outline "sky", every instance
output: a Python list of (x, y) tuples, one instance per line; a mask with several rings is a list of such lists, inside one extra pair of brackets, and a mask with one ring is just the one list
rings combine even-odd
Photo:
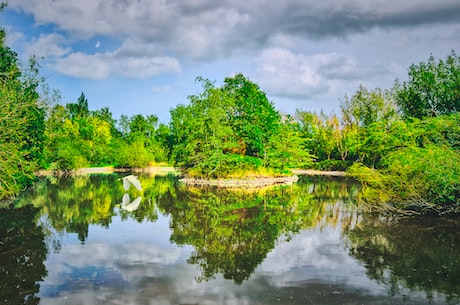
[(452, 50), (460, 55), (460, 0), (286, 0), (280, 1), (258, 0), (42, 0), (9, 0), (7, 8), (0, 16), (0, 24), (7, 32), (7, 44), (25, 61), (32, 55), (40, 57), (41, 71), (50, 87), (59, 91), (62, 96), (61, 103), (76, 102), (82, 91), (87, 97), (91, 111), (108, 106), (116, 119), (121, 115), (156, 114), (163, 123), (169, 122), (169, 110), (180, 104), (188, 104), (188, 95), (199, 94), (203, 88), (194, 80), (199, 76), (221, 84), (225, 78), (242, 73), (261, 88), (279, 111), (290, 114), (295, 113), (296, 109), (339, 113), (339, 107), (345, 96), (350, 96), (362, 85), (369, 89), (390, 89), (396, 79), (406, 81), (409, 65), (427, 61), (431, 54), (437, 59), (445, 59)]

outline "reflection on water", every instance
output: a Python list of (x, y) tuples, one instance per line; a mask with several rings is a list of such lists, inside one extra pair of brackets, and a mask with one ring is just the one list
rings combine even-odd
[(0, 304), (395, 304), (455, 304), (459, 302), (460, 273), (459, 222), (434, 221), (411, 219), (392, 221), (358, 213), (350, 200), (358, 191), (358, 186), (348, 180), (304, 177), (297, 184), (259, 190), (225, 190), (213, 188), (192, 188), (179, 184), (174, 176), (161, 177), (139, 176), (139, 187), (130, 188), (115, 174), (48, 179), (23, 195), (16, 203), (18, 209), (1, 211), (1, 253)]
[(0, 209), (0, 304), (9, 304), (13, 305), (28, 304), (38, 304), (40, 300), (37, 295), (40, 288), (39, 282), (43, 280), (47, 274), (44, 262), (47, 256), (47, 248), (45, 242), (45, 235), (41, 226), (37, 224), (37, 213), (39, 210), (31, 206), (28, 206), (20, 209)]
[(416, 220), (401, 219), (397, 221), (385, 219), (365, 219), (355, 228), (347, 233), (351, 255), (364, 263), (369, 277), (388, 286), (391, 295), (403, 294), (407, 291), (418, 291), (425, 292), (428, 299), (432, 299), (436, 293), (446, 294), (448, 300), (459, 301), (460, 291), (460, 231), (460, 219), (442, 218), (432, 218), (427, 217)]

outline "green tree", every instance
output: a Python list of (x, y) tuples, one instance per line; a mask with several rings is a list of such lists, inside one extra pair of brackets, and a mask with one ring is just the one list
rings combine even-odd
[(341, 131), (342, 136), (340, 138), (336, 136), (337, 147), (343, 160), (344, 157), (354, 161), (359, 161), (371, 166), (376, 166), (382, 157), (383, 153), (396, 147), (387, 142), (393, 126), (397, 126), (399, 117), (393, 91), (377, 89), (370, 90), (361, 85), (355, 93), (350, 98), (346, 96), (340, 107), (342, 116)]
[(260, 89), (258, 85), (252, 82), (242, 74), (238, 74), (233, 77), (226, 78), (222, 89), (226, 95), (232, 97), (234, 103), (231, 114), (231, 123), (238, 138), (242, 140), (246, 147), (246, 156), (263, 157), (266, 153), (266, 146), (269, 141), (271, 136), (277, 133), (280, 125), (281, 116), (275, 109), (273, 104), (267, 98), (265, 93)]
[(82, 92), (76, 103), (70, 103), (66, 104), (66, 107), (69, 114), (69, 118), (72, 120), (75, 120), (79, 118), (85, 118), (89, 116), (88, 100), (86, 98), (83, 92)]
[(304, 168), (312, 166), (313, 158), (309, 153), (309, 151), (306, 147), (305, 139), (302, 137), (300, 125), (296, 122), (290, 116), (286, 116), (280, 125), (278, 134), (276, 133), (271, 137), (267, 147), (267, 155), (268, 165), (271, 167), (278, 168), (282, 170), (287, 170), (290, 168)]
[(417, 65), (411, 65), (408, 72), (409, 79), (402, 83), (397, 81), (395, 85), (396, 99), (402, 113), (406, 117), (415, 117), (417, 118), (432, 117), (460, 112), (460, 58), (453, 50), (445, 60), (436, 61), (434, 57), (430, 56), (427, 62), (422, 62)]
[(37, 89), (42, 80), (39, 76), (39, 67), (37, 62), (33, 57), (29, 62), (28, 68), (21, 70), (17, 54), (4, 44), (5, 32), (2, 28), (0, 34), (0, 199), (9, 196), (13, 196), (31, 183), (34, 177), (33, 172), (37, 169), (43, 158), (45, 107), (40, 104), (39, 96)]
[(357, 91), (349, 98), (345, 95), (345, 99), (341, 104), (342, 119), (345, 126), (351, 126), (366, 127), (376, 122), (382, 122), (380, 121), (390, 122), (397, 118), (397, 110), (392, 91), (383, 91), (379, 88), (369, 91), (368, 89), (361, 85)]
[(322, 110), (319, 114), (312, 112), (297, 110), (296, 117), (300, 125), (300, 132), (306, 144), (306, 149), (312, 152), (318, 161), (330, 160), (332, 155), (336, 152), (337, 140), (335, 136), (337, 132), (337, 128), (336, 124), (338, 121), (334, 115), (328, 116)]
[(130, 117), (122, 115), (120, 119), (120, 124), (122, 139), (117, 139), (116, 150), (117, 152), (114, 156), (116, 165), (124, 167), (144, 167), (159, 162), (166, 162), (168, 159), (168, 153), (169, 149), (166, 142), (159, 138), (157, 140), (158, 118), (156, 115), (148, 115), (144, 117), (142, 114), (137, 114)]
[(97, 118), (108, 123), (110, 127), (111, 133), (113, 137), (120, 137), (121, 135), (120, 131), (116, 128), (116, 126), (117, 120), (113, 118), (113, 116), (108, 107), (105, 107), (100, 109), (92, 111), (91, 114), (92, 116)]
[(234, 154), (240, 152), (244, 155), (245, 149), (244, 143), (239, 144), (235, 133), (231, 127), (229, 114), (233, 105), (233, 100), (208, 80), (197, 78), (202, 83), (204, 91), (198, 95), (189, 95), (190, 105), (180, 105), (171, 110), (171, 121), (170, 125), (173, 144), (172, 158), (177, 166), (196, 175), (201, 175), (217, 177), (228, 171), (228, 169), (223, 169), (230, 164), (225, 164), (226, 154)]
[[(282, 128), (281, 116), (260, 88), (241, 74), (225, 79), (222, 87), (216, 87), (213, 82), (202, 78), (197, 79), (203, 84), (203, 93), (189, 96), (190, 105), (180, 105), (171, 110), (171, 128), (172, 157), (176, 166), (180, 167), (187, 173), (191, 175), (212, 177), (239, 176), (251, 173), (261, 174), (265, 171), (284, 169), (293, 162), (283, 163), (287, 159), (294, 160), (294, 150), (298, 156), (302, 156), (298, 163), (307, 161), (307, 154), (299, 153), (303, 148), (297, 132), (287, 125)], [(289, 137), (293, 142), (288, 144), (283, 136)], [(280, 149), (282, 145), (284, 149), (278, 153), (272, 150)], [(285, 146), (291, 145), (288, 150)]]

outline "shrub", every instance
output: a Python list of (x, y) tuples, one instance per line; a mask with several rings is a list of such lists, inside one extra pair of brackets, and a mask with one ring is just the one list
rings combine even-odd
[(373, 205), (377, 208), (400, 210), (410, 210), (420, 212), (435, 211), (439, 213), (447, 211), (460, 211), (460, 155), (452, 149), (435, 146), (428, 146), (424, 148), (409, 147), (390, 153), (385, 159), (386, 169), (379, 171), (355, 163), (350, 169), (346, 172), (363, 183), (363, 188), (358, 198), (361, 202)]

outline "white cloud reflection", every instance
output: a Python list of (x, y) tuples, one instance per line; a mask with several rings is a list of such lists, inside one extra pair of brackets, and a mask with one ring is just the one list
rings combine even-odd
[[(170, 232), (169, 219), (161, 216), (157, 222), (140, 224), (133, 221), (120, 221), (115, 219), (108, 230), (95, 226), (90, 226), (89, 237), (84, 245), (79, 244), (75, 237), (65, 238), (63, 247), (59, 253), (50, 255), (47, 261), (48, 276), (41, 285), (41, 297), (43, 304), (216, 304), (279, 304), (279, 300), (291, 294), (290, 298), (300, 300), (301, 295), (310, 293), (319, 287), (330, 293), (334, 292), (330, 285), (337, 287), (344, 294), (348, 293), (362, 297), (385, 293), (380, 286), (365, 277), (364, 268), (348, 255), (341, 239), (339, 229), (314, 230), (302, 231), (290, 241), (280, 240), (251, 277), (240, 285), (236, 285), (230, 280), (224, 280), (221, 275), (216, 275), (216, 279), (205, 282), (197, 282), (202, 272), (196, 265), (186, 263), (193, 250), (190, 246), (177, 246), (169, 242)], [(292, 292), (293, 286), (297, 292)]]

